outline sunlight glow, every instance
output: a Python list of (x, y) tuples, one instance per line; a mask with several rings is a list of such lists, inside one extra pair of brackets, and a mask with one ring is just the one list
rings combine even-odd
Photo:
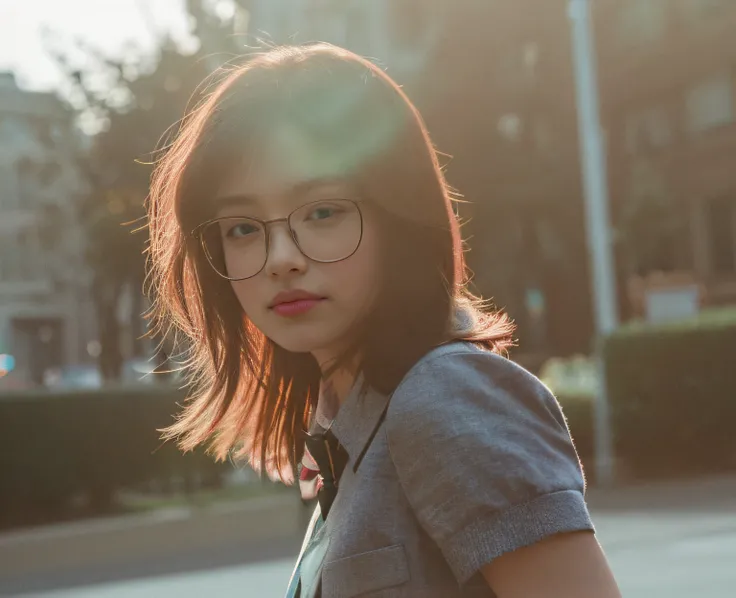
[(156, 38), (169, 33), (178, 42), (186, 43), (189, 38), (189, 25), (184, 8), (184, 0), (106, 0), (102, 2), (98, 0), (26, 0), (22, 2), (5, 0), (0, 3), (0, 70), (14, 70), (22, 87), (33, 89), (46, 89), (58, 87), (63, 79), (49, 53), (52, 50), (68, 54), (73, 61), (84, 62), (84, 54), (74, 49), (79, 45), (100, 51), (109, 57), (120, 57), (127, 52), (150, 53), (156, 46)]

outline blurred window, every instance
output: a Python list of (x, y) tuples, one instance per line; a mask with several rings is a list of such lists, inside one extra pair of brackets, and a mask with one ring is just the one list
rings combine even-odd
[(710, 262), (713, 272), (720, 274), (731, 274), (736, 273), (736, 200), (731, 198), (722, 198), (709, 202), (707, 208), (707, 217), (709, 242)]
[(662, 38), (665, 32), (666, 27), (668, 0), (625, 0), (621, 5), (617, 21), (618, 37), (623, 45), (634, 45), (655, 42)]
[(652, 108), (645, 110), (628, 114), (625, 121), (625, 144), (628, 154), (637, 154), (641, 152), (666, 146), (670, 144), (673, 136), (671, 124), (666, 110), (662, 108)]
[(734, 80), (730, 73), (716, 76), (700, 83), (688, 91), (686, 101), (688, 125), (690, 131), (696, 133), (729, 124), (734, 121)]

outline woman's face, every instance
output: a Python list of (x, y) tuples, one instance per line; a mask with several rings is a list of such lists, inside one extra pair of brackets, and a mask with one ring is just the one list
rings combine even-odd
[[(228, 217), (219, 226), (217, 242), (221, 244), (230, 277), (250, 276), (262, 264), (262, 269), (250, 278), (230, 283), (244, 311), (257, 328), (275, 343), (291, 352), (310, 352), (322, 363), (339, 356), (349, 342), (356, 326), (368, 312), (378, 291), (379, 277), (379, 248), (374, 214), (349, 185), (340, 169), (341, 157), (319, 147), (293, 126), (283, 125), (270, 134), (265, 146), (259, 148), (257, 159), (230, 173), (218, 190), (215, 199), (217, 217)], [(247, 217), (265, 221), (289, 218), (293, 236), (285, 220), (263, 226)]]

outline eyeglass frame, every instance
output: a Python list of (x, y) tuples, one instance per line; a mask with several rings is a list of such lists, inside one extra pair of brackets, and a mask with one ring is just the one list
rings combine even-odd
[[(358, 200), (340, 197), (321, 199), (306, 203), (294, 209), (285, 217), (266, 220), (248, 216), (223, 216), (209, 219), (199, 224), (190, 232), (190, 236), (199, 241), (200, 246), (210, 266), (218, 276), (232, 282), (247, 280), (256, 276), (262, 272), (267, 265), (270, 249), (270, 225), (282, 222), (286, 223), (292, 241), (302, 255), (314, 263), (337, 263), (350, 258), (356, 253), (362, 242), (364, 230), (363, 214)], [(290, 218), (298, 211), (308, 206), (330, 201), (345, 201), (354, 205), (358, 213), (360, 222), (360, 234), (355, 247), (349, 255), (335, 260), (318, 260), (307, 255), (300, 245), (290, 222)], [(260, 224), (263, 228), (265, 235), (265, 241), (266, 250), (263, 264), (257, 272), (247, 277), (237, 278), (227, 276), (221, 273), (215, 266), (211, 255), (207, 248), (202, 231), (209, 226), (215, 223), (234, 219), (246, 219)]]

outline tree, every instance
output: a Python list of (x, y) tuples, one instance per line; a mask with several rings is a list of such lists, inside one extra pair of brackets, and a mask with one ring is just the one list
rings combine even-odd
[(90, 66), (82, 70), (75, 68), (64, 52), (54, 52), (54, 57), (66, 75), (71, 100), (78, 113), (80, 125), (95, 130), (86, 151), (77, 159), (87, 182), (88, 192), (80, 199), (78, 209), (87, 237), (87, 262), (93, 274), (92, 294), (96, 309), (101, 350), (99, 365), (103, 377), (108, 380), (120, 378), (124, 361), (120, 316), (121, 300), (128, 291), (132, 304), (127, 325), (136, 339), (144, 332), (141, 315), (145, 308), (141, 291), (145, 274), (144, 250), (147, 242), (144, 203), (147, 194), (152, 165), (158, 157), (156, 151), (175, 129), (197, 87), (211, 72), (238, 52), (241, 39), (234, 34), (241, 25), (247, 2), (215, 2), (203, 0), (188, 0), (186, 7), (193, 22), (193, 34), (199, 47), (195, 52), (185, 53), (167, 34), (160, 37), (158, 54), (152, 58), (132, 47), (124, 58), (110, 57), (97, 49), (77, 43), (88, 57)]

